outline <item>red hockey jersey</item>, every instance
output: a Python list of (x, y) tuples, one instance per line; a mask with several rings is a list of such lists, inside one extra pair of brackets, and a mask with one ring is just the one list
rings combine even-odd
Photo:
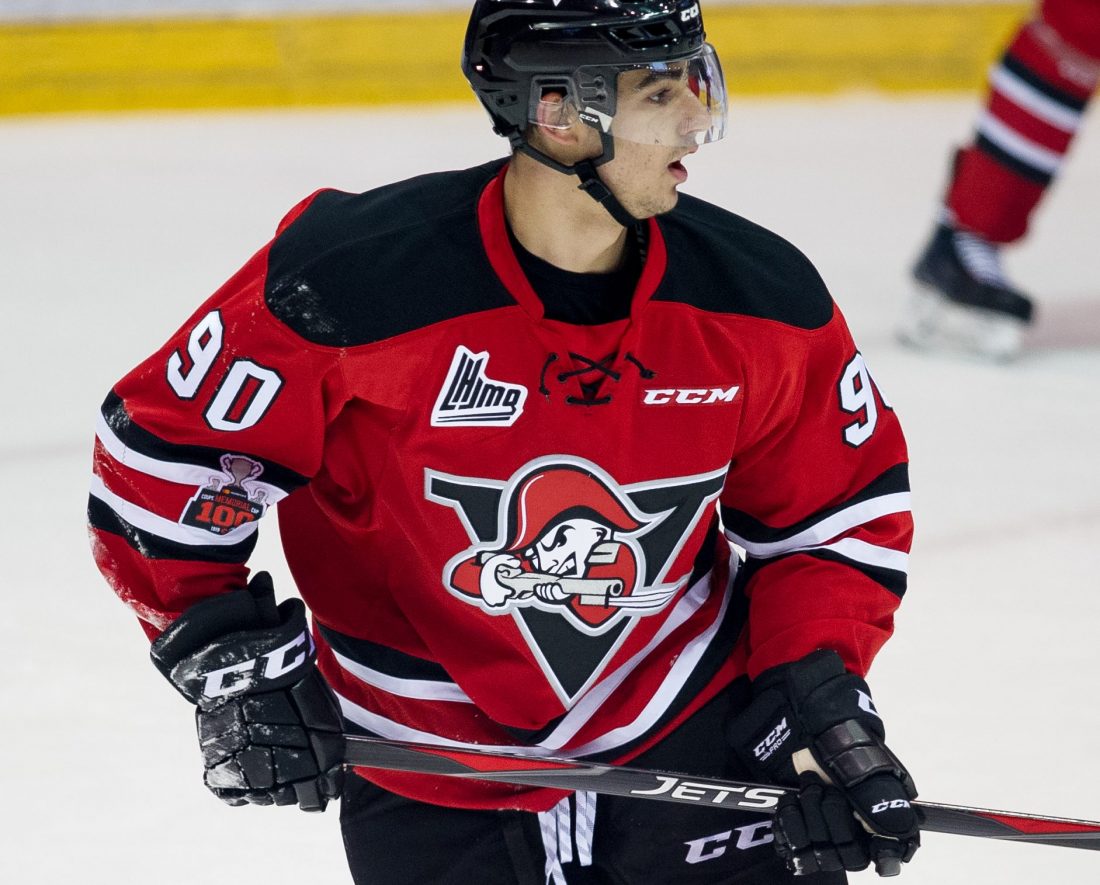
[[(893, 411), (877, 388), (827, 290), (808, 261), (783, 239), (730, 213), (684, 195), (674, 212), (646, 222), (646, 255), (628, 319), (597, 326), (548, 320), (510, 245), (503, 208), (503, 160), (470, 170), (425, 176), (358, 195), (322, 190), (292, 210), (270, 242), (191, 317), (165, 345), (113, 387), (98, 423), (89, 512), (97, 564), (152, 637), (200, 598), (243, 587), (259, 519), (278, 503), (282, 542), (300, 594), (312, 611), (320, 665), (353, 731), (457, 747), (484, 746), (624, 762), (654, 743), (733, 680), (828, 646), (862, 674), (888, 635), (904, 587), (911, 527), (904, 441)], [(547, 808), (561, 796), (551, 791), (371, 771), (363, 774), (389, 789), (420, 800), (471, 807)]]

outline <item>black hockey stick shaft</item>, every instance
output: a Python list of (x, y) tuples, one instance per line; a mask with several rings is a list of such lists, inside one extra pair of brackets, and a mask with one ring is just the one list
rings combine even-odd
[[(346, 735), (346, 765), (499, 782), (571, 791), (580, 790), (618, 796), (726, 808), (769, 814), (789, 789), (733, 780), (695, 777), (677, 773), (540, 756), (526, 756), (513, 753), (448, 748), (393, 740)], [(1095, 850), (1100, 850), (1100, 823), (924, 802), (916, 803), (923, 820), (922, 829), (928, 831)]]

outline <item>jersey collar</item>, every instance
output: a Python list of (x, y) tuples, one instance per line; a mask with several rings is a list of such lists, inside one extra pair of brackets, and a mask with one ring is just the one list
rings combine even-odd
[[(477, 209), (480, 234), (487, 257), (495, 273), (511, 296), (537, 322), (542, 322), (544, 315), (543, 305), (523, 271), (510, 243), (504, 207), (504, 180), (509, 167), (507, 163), (484, 189), (479, 200)], [(655, 218), (649, 218), (646, 222), (648, 229), (648, 247), (645, 261), (632, 299), (631, 312), (632, 325), (652, 297), (664, 275), (667, 264), (667, 254), (664, 241)]]

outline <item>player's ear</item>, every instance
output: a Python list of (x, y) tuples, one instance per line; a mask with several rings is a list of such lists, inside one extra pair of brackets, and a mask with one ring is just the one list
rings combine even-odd
[(579, 141), (575, 126), (578, 122), (575, 109), (571, 103), (567, 102), (563, 93), (549, 90), (543, 93), (537, 109), (537, 127), (539, 135), (552, 144), (573, 145)]

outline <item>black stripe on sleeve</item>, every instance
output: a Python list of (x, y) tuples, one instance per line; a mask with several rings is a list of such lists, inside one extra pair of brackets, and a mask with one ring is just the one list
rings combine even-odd
[(772, 527), (737, 509), (723, 505), (721, 509), (722, 520), (725, 528), (736, 535), (754, 543), (771, 543), (785, 540), (819, 523), (832, 515), (860, 502), (887, 495), (909, 491), (908, 464), (903, 462), (891, 467), (862, 489), (835, 506), (819, 511), (792, 525), (781, 527)]
[(262, 464), (264, 469), (260, 479), (283, 490), (288, 493), (304, 485), (309, 481), (308, 477), (275, 463), (268, 459), (235, 449), (224, 449), (194, 445), (180, 445), (172, 443), (159, 437), (135, 423), (127, 411), (123, 400), (112, 390), (105, 400), (100, 410), (106, 422), (121, 442), (129, 449), (159, 461), (208, 467), (217, 474), (222, 471), (220, 459), (227, 452), (249, 458)]
[(855, 561), (830, 550), (813, 549), (793, 551), (774, 558), (764, 559), (749, 558), (742, 569), (742, 578), (746, 584), (761, 571), (776, 563), (784, 561), (794, 556), (807, 556), (844, 565), (862, 574), (899, 598), (903, 597), (907, 588), (907, 576), (904, 572)]
[(100, 499), (89, 495), (88, 514), (89, 524), (96, 529), (123, 537), (131, 548), (147, 559), (215, 562), (230, 564), (242, 564), (249, 558), (258, 540), (258, 532), (254, 532), (242, 542), (232, 545), (189, 545), (166, 539), (139, 528), (126, 521)]
[(800, 551), (806, 555), (829, 561), (840, 563), (858, 571), (877, 583), (899, 598), (903, 597), (907, 587), (907, 576), (905, 572), (880, 566), (876, 566), (850, 559), (832, 550), (819, 549), (808, 551)]

